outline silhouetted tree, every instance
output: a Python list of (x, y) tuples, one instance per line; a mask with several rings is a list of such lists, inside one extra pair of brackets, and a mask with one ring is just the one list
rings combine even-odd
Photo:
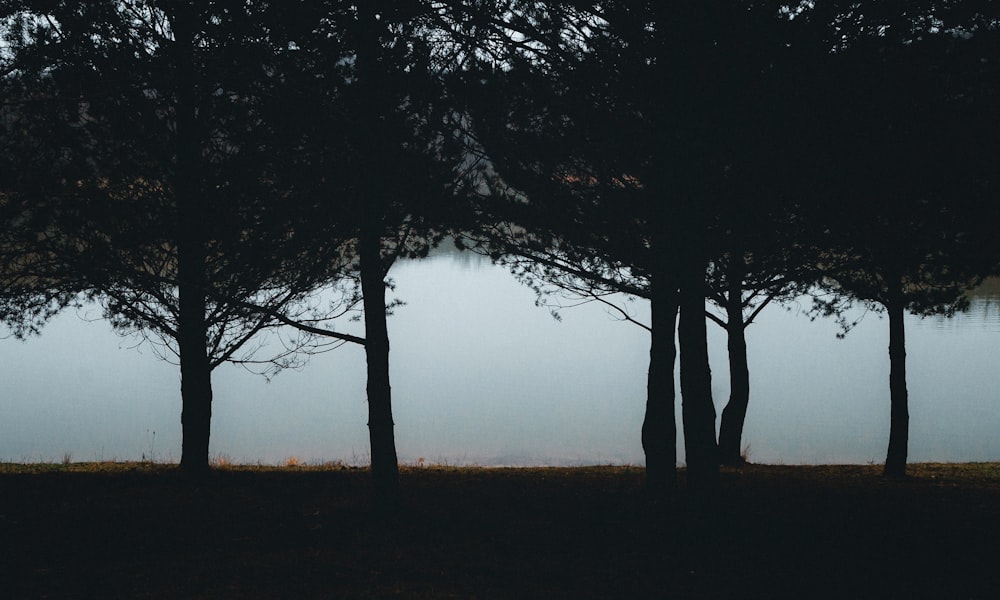
[[(732, 192), (749, 175), (765, 181), (767, 177), (753, 171), (765, 163), (748, 161), (745, 155), (773, 144), (782, 117), (774, 102), (785, 88), (770, 82), (772, 70), (789, 52), (788, 14), (776, 3), (710, 3), (694, 6), (658, 3), (596, 3), (589, 5), (519, 2), (509, 20), (516, 37), (479, 77), (485, 83), (482, 98), (472, 101), (476, 132), (502, 183), (516, 190), (509, 201), (497, 203), (519, 227), (499, 228), (497, 254), (506, 253), (528, 277), (595, 298), (620, 291), (650, 298), (653, 316), (649, 396), (643, 434), (650, 484), (670, 487), (676, 458), (673, 419), (674, 325), (680, 308), (681, 382), (689, 480), (693, 488), (710, 489), (717, 479), (718, 459), (705, 326), (706, 271), (710, 261), (729, 250), (719, 218), (735, 205), (756, 205), (762, 214), (772, 214), (780, 195), (765, 186), (742, 196)], [(734, 167), (732, 183), (723, 184), (727, 171)], [(768, 159), (785, 155), (769, 151)]]
[(512, 39), (505, 37), (502, 27), (495, 46), (484, 49), (481, 66), (471, 74), (469, 107), (473, 134), (494, 170), (489, 201), (483, 204), (483, 221), (496, 224), (485, 236), (465, 241), (480, 245), (538, 290), (550, 284), (570, 293), (601, 300), (618, 291), (651, 298), (653, 285), (661, 291), (652, 306), (652, 336), (647, 405), (643, 431), (648, 487), (657, 494), (675, 487), (676, 433), (674, 422), (674, 333), (677, 311), (676, 276), (670, 272), (671, 257), (648, 250), (651, 228), (644, 220), (648, 214), (648, 183), (639, 176), (646, 136), (641, 136), (630, 147), (628, 136), (636, 132), (638, 123), (609, 110), (615, 100), (610, 90), (625, 97), (640, 80), (630, 81), (625, 73), (602, 63), (604, 56), (585, 50), (591, 43), (611, 43), (607, 38), (579, 30), (592, 15), (565, 4), (515, 3), (514, 12), (499, 15), (515, 33)]
[[(70, 96), (87, 98), (87, 128), (67, 121), (67, 129), (87, 131), (87, 141), (69, 145), (86, 173), (65, 180), (70, 187), (86, 183), (88, 207), (73, 208), (84, 219), (99, 209), (110, 216), (90, 228), (115, 242), (103, 255), (76, 253), (77, 239), (89, 240), (78, 226), (65, 238), (74, 261), (59, 277), (68, 278), (87, 260), (100, 268), (101, 279), (84, 269), (77, 286), (103, 300), (116, 325), (153, 329), (177, 340), (184, 381), (186, 446), (182, 464), (206, 463), (210, 386), (197, 338), (214, 325), (219, 333), (208, 345), (213, 365), (233, 355), (223, 337), (238, 348), (259, 330), (279, 323), (306, 333), (364, 345), (367, 354), (372, 466), (378, 501), (393, 504), (399, 495), (389, 382), (386, 290), (388, 270), (398, 256), (420, 257), (445, 236), (444, 222), (456, 220), (456, 197), (470, 167), (461, 147), (451, 141), (451, 111), (437, 83), (449, 53), (433, 49), (427, 41), (443, 15), (428, 2), (354, 5), (340, 2), (258, 2), (245, 5), (220, 3), (201, 10), (188, 3), (108, 3), (89, 6), (80, 16), (61, 4), (50, 24), (33, 16), (21, 17), (22, 30), (42, 39), (57, 39), (70, 25), (79, 28), (74, 46), (30, 44), (21, 49), (21, 61), (39, 60), (33, 85), (52, 82), (71, 88)], [(334, 332), (318, 322), (331, 315), (308, 298), (325, 285), (347, 281), (344, 309), (364, 301), (365, 338)], [(144, 185), (128, 198), (145, 212), (129, 215), (100, 192), (107, 182), (129, 189)], [(201, 423), (198, 459), (188, 460), (189, 428)], [(15, 184), (37, 207), (36, 181)], [(161, 217), (175, 221), (177, 229), (157, 232)], [(124, 252), (140, 256), (124, 266), (116, 258)], [(301, 342), (283, 352), (280, 358), (293, 357)], [(48, 76), (54, 58), (67, 62)], [(89, 77), (89, 86), (69, 87)], [(59, 224), (69, 223), (61, 207)]]
[[(319, 243), (305, 207), (296, 207), (281, 160), (289, 143), (266, 119), (267, 100), (281, 94), (280, 57), (264, 26), (277, 7), (265, 2), (218, 2), (206, 7), (193, 2), (134, 2), (53, 3), (11, 2), (4, 7), (5, 37), (15, 61), (2, 82), (14, 104), (3, 150), (13, 169), (4, 175), (5, 206), (14, 216), (28, 255), (15, 268), (22, 291), (44, 297), (76, 291), (101, 302), (115, 329), (139, 332), (159, 341), (161, 354), (174, 356), (181, 366), (183, 441), (181, 467), (196, 474), (208, 469), (212, 393), (210, 371), (227, 360), (253, 364), (260, 332), (279, 323), (274, 314), (303, 314), (310, 293), (344, 273), (351, 263), (332, 227), (324, 226), (325, 242)], [(279, 369), (313, 342), (308, 336), (283, 337), (284, 346), (265, 360)], [(18, 318), (19, 295), (11, 295), (4, 317)], [(303, 266), (314, 262), (328, 267), (322, 278)], [(342, 299), (347, 307), (358, 301), (350, 292)]]
[[(889, 322), (890, 388), (890, 438), (884, 474), (903, 477), (906, 466), (909, 415), (906, 379), (904, 313), (950, 315), (968, 305), (964, 294), (997, 264), (982, 222), (989, 222), (996, 189), (989, 163), (996, 157), (997, 107), (995, 86), (982, 81), (997, 81), (994, 65), (997, 20), (976, 23), (965, 20), (975, 3), (941, 3), (937, 12), (904, 11), (886, 2), (845, 9), (843, 20), (865, 24), (868, 33), (842, 34), (821, 73), (831, 85), (819, 85), (813, 151), (806, 153), (817, 201), (813, 207), (816, 233), (827, 253), (822, 261), (827, 273), (826, 286), (838, 294), (825, 310), (848, 297), (886, 310)], [(949, 20), (948, 8), (957, 8), (962, 20)]]
[(722, 316), (709, 309), (707, 317), (726, 330), (729, 363), (730, 397), (722, 413), (719, 432), (720, 461), (725, 464), (740, 464), (743, 429), (750, 398), (750, 381), (747, 354), (746, 330), (768, 304), (788, 300), (802, 293), (816, 279), (814, 249), (797, 223), (797, 206), (802, 200), (794, 182), (795, 157), (802, 141), (793, 122), (796, 115), (804, 111), (809, 99), (802, 87), (813, 69), (819, 46), (813, 30), (803, 24), (800, 12), (808, 7), (770, 6), (756, 6), (764, 12), (755, 32), (749, 28), (747, 39), (732, 43), (753, 59), (733, 57), (734, 63), (749, 62), (733, 70), (735, 100), (724, 114), (726, 130), (719, 143), (721, 169), (715, 190), (717, 207), (708, 235), (718, 241), (709, 262), (706, 280), (708, 300), (722, 310)]
[[(476, 168), (455, 136), (457, 114), (442, 82), (447, 72), (454, 68), (447, 9), (440, 2), (413, 1), (388, 3), (300, 2), (289, 8), (289, 17), (278, 22), (296, 49), (293, 68), (287, 73), (293, 86), (296, 110), (284, 115), (280, 124), (285, 132), (295, 132), (301, 142), (299, 163), (295, 168), (296, 194), (311, 198), (318, 210), (317, 218), (334, 219), (347, 236), (363, 299), (365, 338), (356, 340), (366, 348), (372, 471), (378, 505), (391, 508), (398, 500), (398, 469), (392, 413), (387, 316), (392, 306), (386, 298), (390, 269), (399, 257), (422, 258), (457, 225), (468, 226), (462, 207)], [(285, 322), (320, 336), (326, 333), (293, 318), (278, 317)], [(330, 266), (316, 262), (311, 269), (321, 278)]]
[[(750, 251), (745, 244), (735, 240), (730, 251), (710, 262), (708, 273), (708, 299), (725, 313), (721, 316), (712, 311), (707, 311), (708, 318), (726, 331), (729, 366), (730, 396), (721, 416), (719, 434), (720, 460), (722, 464), (739, 465), (745, 461), (742, 449), (742, 436), (750, 398), (750, 379), (746, 331), (755, 321), (764, 308), (773, 303), (789, 300), (805, 292), (816, 276), (795, 246), (787, 247), (758, 248), (756, 252)], [(739, 227), (757, 227), (757, 232), (780, 235), (782, 219), (778, 219), (769, 223), (749, 221)], [(729, 235), (740, 235), (730, 230)]]

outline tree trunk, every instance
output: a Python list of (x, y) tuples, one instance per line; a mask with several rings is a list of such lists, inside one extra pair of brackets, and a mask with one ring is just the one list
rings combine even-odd
[(205, 226), (200, 195), (199, 172), (200, 146), (196, 123), (193, 56), (194, 48), (192, 27), (194, 15), (190, 6), (183, 5), (177, 9), (174, 25), (178, 55), (177, 106), (177, 157), (174, 187), (176, 195), (178, 264), (177, 268), (179, 312), (177, 338), (181, 375), (182, 411), (182, 447), (181, 466), (186, 472), (195, 474), (206, 473), (209, 468), (209, 446), (212, 406), (211, 369), (207, 348), (206, 299), (207, 292)]
[(365, 346), (367, 361), (367, 388), (372, 472), (376, 509), (392, 511), (399, 503), (398, 461), (394, 438), (389, 367), (389, 339), (387, 330), (385, 280), (381, 246), (384, 208), (388, 200), (382, 185), (382, 112), (385, 101), (381, 94), (382, 76), (378, 62), (380, 51), (380, 25), (374, 3), (360, 3), (358, 12), (360, 40), (357, 61), (359, 81), (364, 99), (363, 117), (370, 135), (362, 142), (363, 161), (362, 178), (358, 185), (369, 192), (364, 199), (363, 218), (359, 235), (359, 252), (365, 325)]
[(675, 410), (675, 394), (674, 371), (676, 358), (675, 333), (678, 311), (676, 290), (666, 282), (668, 277), (659, 277), (653, 282), (651, 304), (651, 330), (650, 359), (647, 384), (647, 398), (645, 415), (642, 427), (642, 444), (646, 460), (646, 488), (652, 497), (662, 497), (676, 488), (676, 466), (677, 460)]
[[(182, 453), (180, 465), (184, 471), (195, 474), (207, 472), (209, 468), (209, 445), (212, 409), (211, 369), (207, 354), (207, 333), (205, 325), (205, 294), (197, 284), (183, 283), (179, 286), (180, 319), (177, 340), (178, 344), (181, 376), (182, 410)], [(193, 266), (204, 265), (203, 256), (199, 262), (195, 252), (188, 252), (181, 248), (178, 272), (180, 278)]]
[(389, 339), (387, 330), (385, 285), (382, 267), (380, 240), (376, 228), (367, 224), (360, 240), (361, 277), (364, 309), (367, 368), (367, 388), (371, 453), (371, 465), (376, 505), (382, 508), (393, 508), (399, 500), (398, 461), (394, 438), (394, 424), (392, 414), (389, 369)]
[(908, 394), (906, 386), (906, 358), (904, 320), (905, 304), (900, 278), (895, 277), (890, 280), (890, 287), (886, 304), (889, 320), (890, 391), (891, 412), (890, 421), (890, 438), (884, 470), (884, 475), (890, 477), (904, 477), (906, 472), (908, 437)]
[(719, 474), (718, 450), (715, 433), (715, 421), (716, 415), (711, 392), (711, 374), (708, 356), (704, 285), (704, 261), (699, 258), (701, 252), (692, 252), (693, 247), (689, 246), (680, 283), (680, 318), (679, 327), (682, 410), (689, 490), (708, 493), (717, 487)]
[(742, 257), (738, 258), (732, 257), (728, 275), (729, 287), (726, 307), (729, 368), (731, 393), (727, 404), (722, 413), (719, 437), (719, 451), (722, 464), (739, 465), (746, 461), (741, 454), (741, 443), (750, 394), (749, 374), (745, 333), (746, 328), (743, 320), (742, 283), (744, 272)]

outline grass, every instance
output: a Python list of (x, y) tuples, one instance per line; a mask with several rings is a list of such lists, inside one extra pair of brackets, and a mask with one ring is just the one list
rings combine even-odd
[(288, 460), (289, 466), (221, 466), (206, 481), (188, 482), (171, 465), (143, 463), (0, 464), (0, 575), (5, 597), (272, 598), (994, 598), (1000, 581), (996, 535), (1000, 530), (1000, 463), (910, 465), (911, 476), (903, 481), (882, 479), (880, 466), (748, 466), (724, 470), (720, 495), (710, 500), (682, 493), (666, 502), (653, 503), (642, 493), (642, 469), (634, 467), (534, 468), (505, 469), (413, 465), (401, 469), (404, 511), (388, 520), (371, 512), (368, 471), (342, 465), (310, 465)]

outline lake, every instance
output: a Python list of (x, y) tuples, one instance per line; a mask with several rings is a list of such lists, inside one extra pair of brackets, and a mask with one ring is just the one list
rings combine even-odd
[[(648, 333), (593, 304), (564, 309), (558, 322), (505, 270), (475, 256), (444, 254), (427, 260), (401, 263), (392, 269), (398, 297), (407, 302), (390, 317), (391, 369), (397, 448), (402, 462), (495, 465), (643, 464), (640, 438), (648, 363)], [(69, 311), (53, 320), (36, 339), (0, 339), (0, 407), (0, 461), (179, 460), (181, 447), (179, 371), (133, 339), (116, 336), (94, 306), (79, 315)], [(882, 462), (889, 437), (888, 320), (869, 313), (842, 341), (832, 320), (811, 321), (800, 312), (808, 303), (768, 307), (747, 331), (752, 396), (743, 439), (752, 462), (797, 464)], [(313, 358), (303, 369), (283, 372), (270, 381), (228, 364), (216, 370), (211, 454), (216, 461), (280, 464), (290, 461), (368, 463), (363, 349), (349, 345)], [(952, 319), (907, 317), (911, 461), (1000, 461), (1000, 391), (1000, 300), (988, 290), (976, 298), (970, 311)], [(714, 397), (719, 413), (729, 397), (725, 331), (708, 323)], [(640, 320), (649, 315), (647, 303), (638, 300), (629, 305)]]

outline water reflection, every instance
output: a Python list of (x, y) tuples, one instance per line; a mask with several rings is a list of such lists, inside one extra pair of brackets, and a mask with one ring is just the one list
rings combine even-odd
[(968, 311), (951, 318), (936, 316), (928, 318), (938, 328), (951, 331), (962, 331), (981, 328), (994, 333), (1000, 332), (1000, 298), (972, 298)]
[[(620, 322), (596, 304), (566, 310), (560, 323), (534, 305), (534, 295), (503, 270), (468, 254), (456, 259), (446, 255), (393, 268), (399, 297), (407, 302), (390, 320), (397, 443), (402, 460), (465, 464), (547, 464), (642, 463), (640, 429), (645, 394), (649, 336), (636, 326)], [(87, 323), (68, 313), (55, 320), (40, 337), (26, 343), (0, 340), (4, 419), (0, 420), (0, 460), (139, 459), (178, 460), (180, 449), (179, 375), (175, 367), (131, 348), (102, 322)], [(793, 307), (768, 306), (748, 332), (752, 395), (745, 436), (752, 461), (775, 463), (881, 462), (888, 436), (888, 322), (870, 314), (843, 340), (836, 339), (837, 326), (829, 321), (811, 322)], [(348, 346), (314, 359), (302, 370), (283, 373), (269, 383), (236, 367), (217, 369), (211, 454), (231, 461), (277, 463), (289, 460), (366, 462), (367, 456), (364, 356), (360, 348)], [(1000, 295), (979, 292), (970, 311), (952, 319), (908, 317), (908, 366), (911, 401), (911, 460), (1000, 460), (1000, 440), (993, 436), (1000, 426), (1000, 375), (994, 353), (1000, 338)], [(709, 326), (713, 390), (719, 411), (728, 396), (726, 341), (722, 328)], [(635, 303), (639, 318), (645, 317), (645, 303)]]

